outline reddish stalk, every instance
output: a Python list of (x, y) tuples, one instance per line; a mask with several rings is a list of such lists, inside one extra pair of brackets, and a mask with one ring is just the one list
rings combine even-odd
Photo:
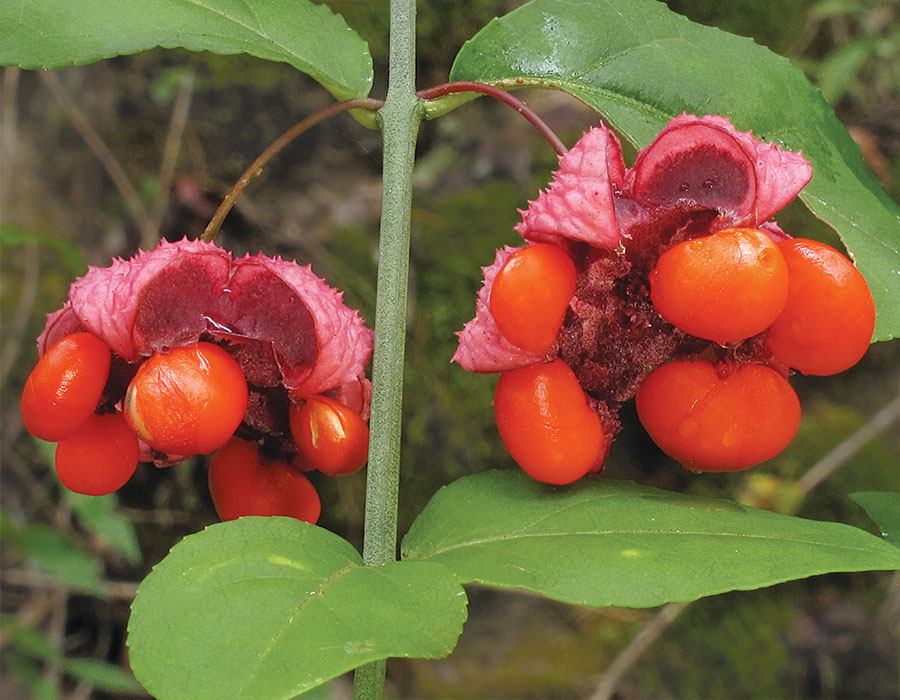
[[(383, 107), (383, 101), (372, 98), (359, 98), (333, 104), (299, 122), (285, 132), (267, 147), (245, 171), (226, 195), (200, 238), (208, 242), (214, 238), (226, 216), (233, 207), (237, 199), (250, 182), (262, 172), (262, 168), (278, 153), (292, 141), (313, 126), (334, 115), (353, 109), (364, 109), (376, 112)], [(421, 100), (430, 100), (454, 93), (475, 92), (490, 96), (512, 107), (530, 122), (548, 142), (560, 156), (567, 152), (567, 148), (549, 126), (523, 102), (506, 91), (487, 84), (469, 81), (443, 84), (419, 91), (415, 95)]]
[(476, 92), (490, 96), (512, 107), (530, 122), (550, 144), (560, 156), (564, 155), (568, 150), (559, 138), (547, 124), (523, 102), (505, 90), (487, 84), (471, 81), (462, 81), (444, 84), (418, 91), (416, 96), (423, 100), (430, 100), (449, 94), (465, 92)]
[(224, 198), (201, 236), (202, 240), (208, 242), (214, 238), (225, 218), (234, 205), (237, 199), (250, 182), (261, 173), (264, 166), (278, 153), (292, 141), (313, 126), (337, 114), (354, 109), (363, 109), (377, 112), (383, 105), (383, 101), (372, 98), (357, 98), (333, 104), (300, 121), (281, 135), (261, 153), (245, 171)]

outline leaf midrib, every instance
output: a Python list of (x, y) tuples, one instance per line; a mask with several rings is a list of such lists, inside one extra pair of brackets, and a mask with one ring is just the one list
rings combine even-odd
[[(227, 22), (236, 27), (237, 36), (215, 31), (194, 31), (189, 27), (173, 28), (173, 35), (179, 37), (176, 42), (154, 41), (153, 46), (141, 44), (141, 48), (116, 51), (112, 53), (102, 52), (101, 59), (119, 55), (134, 53), (158, 46), (165, 48), (184, 47), (192, 39), (201, 44), (207, 36), (233, 44), (233, 49), (227, 53), (247, 53), (271, 60), (286, 62), (320, 79), (324, 78), (328, 84), (345, 91), (350, 90), (349, 79), (339, 71), (329, 70), (325, 71), (318, 67), (314, 69), (308, 57), (269, 34), (252, 3), (243, 2), (256, 21), (255, 26), (219, 8), (212, 7), (200, 0), (162, 0), (171, 6), (183, 5), (187, 11), (202, 14)], [(118, 31), (102, 34), (93, 29), (82, 36), (92, 38), (105, 36), (116, 37), (130, 36), (139, 39), (147, 38), (144, 31)], [(23, 26), (31, 26), (36, 23), (29, 22), (23, 1), (19, 15), (14, 21)], [(312, 5), (307, 16), (315, 17), (327, 10), (326, 6)], [(47, 62), (42, 68), (54, 68), (73, 65), (67, 61), (59, 65), (55, 62)], [(37, 22), (38, 32), (43, 34), (41, 25)], [(340, 16), (335, 15), (333, 19), (340, 20)]]
[(238, 697), (245, 697), (244, 693), (249, 685), (259, 677), (259, 669), (279, 641), (285, 634), (302, 611), (311, 601), (322, 599), (325, 590), (329, 586), (352, 571), (360, 567), (360, 563), (349, 561), (345, 566), (339, 569), (323, 580), (317, 589), (312, 593), (308, 593), (303, 597), (283, 623), (275, 632), (268, 646), (256, 656), (256, 661), (248, 671), (245, 683), (239, 688)]
[(760, 540), (807, 545), (845, 551), (854, 551), (864, 553), (873, 551), (871, 546), (857, 546), (790, 537), (782, 537), (761, 534), (709, 532), (684, 530), (671, 530), (667, 531), (643, 529), (617, 529), (615, 530), (587, 530), (556, 532), (528, 533), (502, 536), (495, 536), (469, 540), (434, 550), (424, 555), (415, 555), (414, 559), (425, 560), (459, 549), (472, 546), (480, 546), (522, 539), (551, 538), (577, 536), (614, 537), (624, 535), (665, 536), (691, 536), (709, 538), (732, 538), (740, 540)]

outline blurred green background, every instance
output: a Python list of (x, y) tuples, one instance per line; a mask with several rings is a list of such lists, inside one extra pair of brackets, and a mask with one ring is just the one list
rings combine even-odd
[[(0, 96), (0, 222), (3, 226), (0, 295), (2, 597), (0, 698), (116, 698), (142, 695), (128, 674), (124, 637), (130, 599), (139, 581), (178, 539), (216, 520), (200, 458), (160, 471), (145, 464), (118, 495), (97, 499), (63, 493), (52, 470), (52, 448), (23, 433), (17, 398), (36, 357), (34, 339), (85, 264), (103, 265), (166, 237), (198, 236), (222, 196), (255, 156), (283, 130), (331, 100), (313, 81), (287, 67), (247, 58), (156, 51), (48, 74), (4, 69)], [(661, 611), (578, 608), (512, 592), (470, 587), (470, 617), (456, 652), (446, 660), (389, 662), (389, 698), (897, 698), (900, 579), (894, 574), (830, 575), (753, 592), (728, 594)], [(494, 378), (467, 373), (450, 363), (456, 332), (472, 315), (481, 273), (498, 246), (516, 243), (517, 211), (545, 185), (557, 160), (548, 145), (513, 111), (482, 99), (422, 128), (415, 181), (400, 522), (402, 534), (438, 486), (483, 469), (513, 467), (494, 429), (491, 406)], [(847, 494), (857, 490), (900, 490), (900, 452), (896, 411), (900, 343), (875, 345), (857, 367), (837, 377), (793, 379), (805, 408), (800, 434), (781, 456), (747, 473), (693, 476), (660, 453), (643, 433), (629, 405), (604, 474), (665, 488), (742, 499), (753, 504), (872, 529)], [(373, 322), (380, 184), (380, 138), (343, 115), (314, 129), (288, 147), (244, 194), (217, 241), (237, 254), (261, 250), (309, 263)], [(697, 21), (748, 36), (793, 60), (822, 89), (892, 197), (900, 202), (900, 8), (889, 0), (670, 0), (669, 7)], [(418, 87), (444, 82), (458, 47), (493, 17), (523, 4), (512, 0), (421, 0), (419, 10)], [(365, 472), (340, 479), (318, 479), (325, 527), (361, 544)], [(385, 95), (387, 0), (335, 0), (328, 3), (369, 41), (376, 63), (375, 97)], [(570, 145), (600, 117), (559, 92), (520, 94)], [(798, 204), (778, 216), (787, 232), (836, 242), (832, 234)], [(605, 672), (640, 633), (652, 642), (622, 674)], [(847, 437), (867, 428), (875, 435), (848, 457), (831, 451)], [(350, 681), (344, 677), (315, 692), (315, 698), (349, 698)], [(820, 483), (806, 474), (824, 458), (832, 470)]]

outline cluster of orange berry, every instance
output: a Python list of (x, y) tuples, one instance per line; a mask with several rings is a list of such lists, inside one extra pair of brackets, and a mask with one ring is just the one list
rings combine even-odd
[[(660, 448), (689, 468), (704, 471), (725, 471), (749, 467), (779, 454), (794, 437), (800, 422), (800, 402), (779, 367), (789, 367), (807, 374), (830, 375), (852, 367), (865, 353), (874, 328), (875, 308), (865, 280), (848, 259), (826, 244), (804, 239), (785, 239), (776, 244), (764, 230), (734, 227), (679, 244), (662, 255), (650, 276), (650, 297), (660, 315), (679, 330), (726, 347), (763, 332), (771, 363), (712, 361), (699, 357), (670, 361), (653, 370), (640, 384), (635, 398), (640, 421)], [(516, 462), (535, 477), (552, 483), (602, 468), (611, 439), (570, 366), (560, 359), (502, 373), (495, 392), (495, 410), (499, 432)], [(545, 353), (555, 343), (576, 287), (577, 272), (573, 260), (558, 246), (537, 243), (513, 254), (494, 278), (489, 308), (504, 338), (533, 353)]]
[[(168, 244), (111, 268), (92, 268), (87, 276), (73, 285), (67, 305), (51, 316), (39, 342), (41, 356), (27, 379), (20, 402), (24, 425), (33, 436), (57, 443), (55, 471), (67, 489), (96, 496), (117, 490), (130, 480), (141, 460), (165, 466), (194, 455), (213, 453), (209, 474), (210, 493), (222, 520), (247, 515), (288, 515), (315, 523), (322, 509), (315, 489), (304, 473), (314, 469), (329, 475), (348, 474), (365, 465), (368, 447), (368, 382), (360, 372), (371, 351), (371, 334), (338, 297), (307, 269), (288, 262), (255, 256), (232, 263), (225, 252), (209, 244), (186, 241)], [(309, 316), (301, 361), (289, 362), (291, 348), (283, 347), (276, 331), (279, 318), (244, 318), (270, 290), (291, 300), (286, 307)], [(104, 316), (117, 290), (135, 290), (118, 311), (130, 320), (125, 334)], [(323, 357), (328, 344), (319, 342), (317, 334), (340, 335), (344, 346)], [(163, 292), (193, 294), (199, 305), (167, 300)], [(213, 256), (225, 274), (205, 276), (206, 256)], [(274, 315), (284, 312), (278, 303), (267, 304)], [(241, 289), (251, 289), (247, 302), (242, 301)], [(95, 297), (99, 288), (106, 294), (102, 300)]]
[[(563, 485), (602, 469), (619, 424), (620, 405), (634, 397), (640, 421), (660, 448), (688, 468), (707, 472), (743, 469), (775, 456), (793, 439), (800, 422), (800, 403), (787, 380), (792, 370), (821, 376), (846, 370), (863, 356), (873, 333), (876, 309), (865, 281), (849, 259), (825, 244), (787, 235), (770, 218), (796, 196), (812, 176), (805, 158), (737, 130), (724, 117), (683, 115), (673, 120), (626, 168), (618, 138), (606, 127), (593, 128), (562, 159), (550, 186), (529, 204), (517, 229), (527, 245), (501, 249), (485, 272), (474, 319), (463, 328), (454, 360), (470, 371), (500, 373), (493, 404), (499, 432), (511, 456), (533, 478)], [(125, 485), (142, 459), (164, 466), (193, 455), (212, 453), (209, 488), (220, 517), (286, 514), (314, 522), (321, 511), (318, 496), (304, 471), (344, 474), (359, 469), (367, 459), (369, 383), (363, 371), (372, 351), (372, 334), (336, 292), (305, 267), (260, 255), (235, 259), (213, 244), (184, 240), (90, 272), (72, 285), (66, 306), (51, 315), (37, 345), (42, 356), (26, 384), (21, 405), (26, 428), (38, 438), (58, 442), (56, 468), (63, 484), (78, 492), (102, 495)]]
[(724, 118), (684, 116), (672, 121), (652, 145), (640, 153), (634, 167), (625, 169), (616, 137), (605, 128), (595, 129), (565, 155), (551, 187), (530, 205), (517, 229), (529, 245), (501, 250), (485, 273), (474, 319), (463, 329), (455, 359), (472, 372), (501, 372), (493, 401), (499, 433), (514, 460), (535, 479), (561, 485), (602, 469), (618, 424), (618, 408), (634, 397), (640, 421), (660, 448), (692, 471), (726, 471), (747, 468), (779, 454), (794, 437), (800, 422), (800, 401), (786, 379), (792, 370), (819, 375), (838, 373), (854, 365), (867, 350), (875, 323), (875, 307), (865, 280), (848, 258), (824, 243), (788, 236), (768, 218), (796, 195), (810, 177), (806, 160), (736, 131)]
[(642, 383), (636, 395), (637, 414), (653, 439), (664, 451), (691, 468), (706, 471), (733, 470), (751, 466), (777, 455), (791, 442), (800, 424), (800, 402), (785, 378), (784, 366), (811, 375), (830, 375), (849, 369), (865, 355), (875, 326), (875, 305), (863, 276), (847, 258), (823, 242), (790, 237), (776, 242), (760, 229), (727, 229), (678, 245), (663, 254), (650, 276), (651, 300), (661, 315), (678, 329), (725, 346), (762, 333), (766, 363), (711, 363), (702, 359), (674, 361), (657, 368)]

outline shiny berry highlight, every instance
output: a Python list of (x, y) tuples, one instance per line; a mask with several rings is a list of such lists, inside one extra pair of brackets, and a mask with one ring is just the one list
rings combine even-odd
[(258, 443), (233, 438), (211, 457), (208, 477), (211, 496), (218, 515), (223, 521), (245, 516), (286, 516), (312, 523), (317, 521), (321, 512), (321, 502), (315, 488), (306, 476), (279, 460), (261, 460)]
[(490, 296), (490, 311), (501, 333), (509, 342), (527, 351), (539, 354), (546, 352), (554, 343), (561, 327), (566, 309), (575, 291), (576, 283), (576, 266), (567, 253), (559, 246), (548, 244), (536, 244), (517, 251), (505, 263), (495, 277)]
[(95, 412), (108, 379), (111, 362), (111, 351), (105, 343), (90, 333), (80, 332), (63, 337), (43, 354), (27, 378), (20, 402), (20, 406), (24, 424), (29, 433), (43, 440), (56, 442), (75, 433)]
[(725, 364), (717, 366), (705, 361), (672, 361), (654, 370), (642, 383), (636, 395), (636, 407), (641, 423), (661, 450), (691, 470), (711, 472), (733, 471), (750, 467), (775, 456), (789, 444), (799, 427), (801, 408), (796, 394), (785, 379), (773, 369), (759, 364), (736, 366)]
[(139, 446), (137, 437), (120, 413), (110, 414), (93, 414), (74, 434), (58, 442), (55, 458), (55, 470), (62, 484), (72, 491), (88, 495), (106, 495), (124, 486), (135, 472), (139, 459)]
[(861, 359), (869, 347), (875, 325), (876, 313), (871, 293), (863, 276), (848, 258), (830, 246), (813, 240), (796, 238), (783, 241), (778, 244), (789, 271), (788, 299), (784, 309), (770, 326), (767, 339), (768, 346), (777, 360), (807, 375), (830, 375), (849, 369)]
[(292, 437), (308, 463), (321, 472), (331, 475), (349, 474), (358, 470), (366, 463), (368, 457), (369, 431), (367, 424), (356, 411), (333, 399), (319, 395), (291, 407), (289, 417)]
[(550, 363), (543, 363), (502, 373), (495, 389), (494, 408), (498, 429), (508, 451), (519, 466), (533, 478), (551, 484), (569, 484), (601, 466), (609, 449), (610, 438), (606, 434), (599, 416), (588, 404), (588, 400), (575, 375), (566, 363), (558, 359)]
[(732, 228), (718, 231), (707, 236), (682, 242), (665, 252), (659, 259), (649, 278), (653, 304), (662, 316), (676, 327), (692, 335), (722, 344), (740, 341), (764, 331), (775, 319), (785, 306), (788, 292), (788, 269), (778, 247), (764, 231), (751, 228)]
[(242, 421), (248, 406), (248, 387), (242, 371), (236, 361), (219, 346), (204, 342), (174, 348), (166, 354), (156, 353), (143, 362), (129, 385), (125, 399), (126, 418), (139, 437), (155, 450), (172, 455), (184, 456), (209, 453), (223, 445), (233, 434)]

